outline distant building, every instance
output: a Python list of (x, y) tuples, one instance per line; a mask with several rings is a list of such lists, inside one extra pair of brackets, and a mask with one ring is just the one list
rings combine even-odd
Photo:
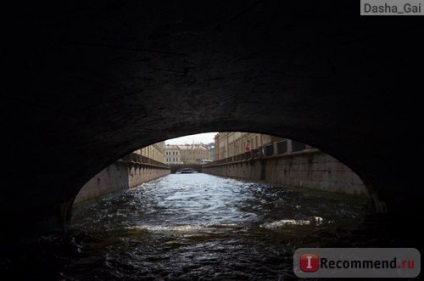
[(201, 164), (210, 160), (209, 150), (206, 146), (199, 144), (194, 144), (190, 145), (186, 144), (187, 145), (165, 145), (165, 158), (166, 164)]
[(180, 149), (178, 145), (166, 145), (164, 150), (165, 158), (165, 163), (168, 164), (182, 164), (181, 157)]
[(209, 162), (214, 161), (215, 157), (215, 143), (213, 142), (208, 144), (207, 144), (204, 146), (208, 149), (209, 155), (208, 161), (205, 162)]
[(270, 143), (275, 141), (279, 141), (284, 140), (284, 138), (263, 134), (255, 133), (233, 132), (219, 132), (215, 137), (214, 160), (218, 160), (226, 158), (243, 153)]
[(136, 153), (151, 159), (162, 163), (166, 163), (165, 160), (164, 154), (165, 142), (160, 142), (153, 144), (135, 151), (133, 152)]

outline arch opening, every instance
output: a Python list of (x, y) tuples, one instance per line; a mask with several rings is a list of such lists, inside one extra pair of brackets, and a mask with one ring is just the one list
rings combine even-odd
[[(376, 212), (381, 212), (386, 210), (377, 208), (380, 201), (374, 190), (352, 169), (334, 157), (308, 144), (281, 136), (252, 132), (232, 131), (210, 133), (209, 139), (206, 144), (200, 141), (190, 143), (181, 138), (175, 138), (181, 140), (179, 145), (173, 145), (168, 141), (162, 141), (134, 151), (120, 158), (99, 173), (86, 183), (76, 197), (76, 202), (98, 197), (103, 194), (133, 187), (145, 182), (169, 174), (183, 168), (192, 168), (199, 172), (209, 172), (213, 174), (249, 180), (265, 180), (270, 183), (286, 186), (295, 186), (363, 196), (370, 198), (376, 208)], [(292, 172), (293, 162), (297, 169)], [(241, 163), (248, 164), (247, 169)], [(229, 172), (225, 167), (231, 167)], [(121, 178), (117, 182), (116, 177)], [(81, 193), (92, 193), (87, 195)], [(235, 166), (240, 163), (240, 167)]]

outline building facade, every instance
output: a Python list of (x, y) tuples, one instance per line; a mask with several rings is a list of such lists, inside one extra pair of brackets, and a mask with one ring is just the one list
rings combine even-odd
[(159, 142), (154, 144), (153, 144), (135, 151), (133, 152), (136, 153), (161, 163), (165, 163), (166, 165), (164, 152), (165, 150), (165, 142)]
[(175, 164), (183, 164), (181, 160), (181, 155), (180, 151), (181, 151), (178, 145), (166, 145), (164, 150), (165, 158), (165, 163), (170, 165)]
[(209, 159), (206, 159), (208, 160), (204, 162), (209, 162), (214, 161), (215, 157), (215, 143), (213, 142), (211, 143), (210, 143), (204, 146), (208, 149), (209, 155)]
[(263, 134), (255, 133), (233, 132), (219, 132), (215, 137), (215, 148), (214, 152), (215, 158), (214, 160), (218, 160), (234, 156), (260, 147), (276, 141), (281, 141), (285, 139), (285, 138)]
[(206, 161), (210, 160), (209, 150), (206, 146), (199, 144), (193, 144), (191, 145), (166, 145), (164, 150), (165, 152), (165, 163), (170, 165), (175, 164), (201, 164)]

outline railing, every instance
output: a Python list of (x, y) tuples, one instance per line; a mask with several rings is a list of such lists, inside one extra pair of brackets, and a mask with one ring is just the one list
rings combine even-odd
[(292, 152), (294, 152), (304, 150), (306, 149), (306, 144), (295, 141), (292, 141)]
[(281, 141), (277, 143), (277, 148), (278, 154), (283, 154), (288, 152), (288, 147), (286, 139), (285, 141)]
[(135, 153), (131, 153), (127, 155), (126, 155), (120, 159), (124, 161), (124, 162), (131, 163), (140, 164), (151, 165), (163, 168), (169, 169), (170, 167), (167, 165), (161, 162), (154, 160), (142, 155)]
[[(245, 161), (251, 159), (255, 159), (274, 156), (277, 155), (281, 155), (289, 153), (294, 152), (302, 151), (308, 148), (306, 144), (292, 140), (286, 140), (288, 139), (272, 143), (268, 143), (260, 147), (247, 152), (236, 155), (215, 161), (205, 164), (202, 166), (216, 165), (236, 162)], [(135, 153), (131, 153), (121, 158), (124, 162), (140, 164), (151, 165), (155, 166), (169, 169), (170, 166), (142, 155)], [(289, 147), (289, 141), (291, 141), (291, 150)]]
[[(244, 161), (252, 159), (257, 159), (296, 152), (302, 151), (308, 149), (307, 145), (303, 143), (291, 140), (286, 139), (278, 142), (268, 143), (260, 147), (247, 152), (211, 162), (212, 163), (205, 164), (204, 166), (225, 164), (230, 163)], [(291, 147), (289, 147), (289, 141), (291, 141)]]

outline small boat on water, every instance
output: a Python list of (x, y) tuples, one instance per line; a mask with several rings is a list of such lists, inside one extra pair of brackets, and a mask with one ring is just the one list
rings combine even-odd
[(198, 173), (195, 169), (191, 168), (184, 168), (177, 170), (176, 173), (179, 174), (195, 173)]

